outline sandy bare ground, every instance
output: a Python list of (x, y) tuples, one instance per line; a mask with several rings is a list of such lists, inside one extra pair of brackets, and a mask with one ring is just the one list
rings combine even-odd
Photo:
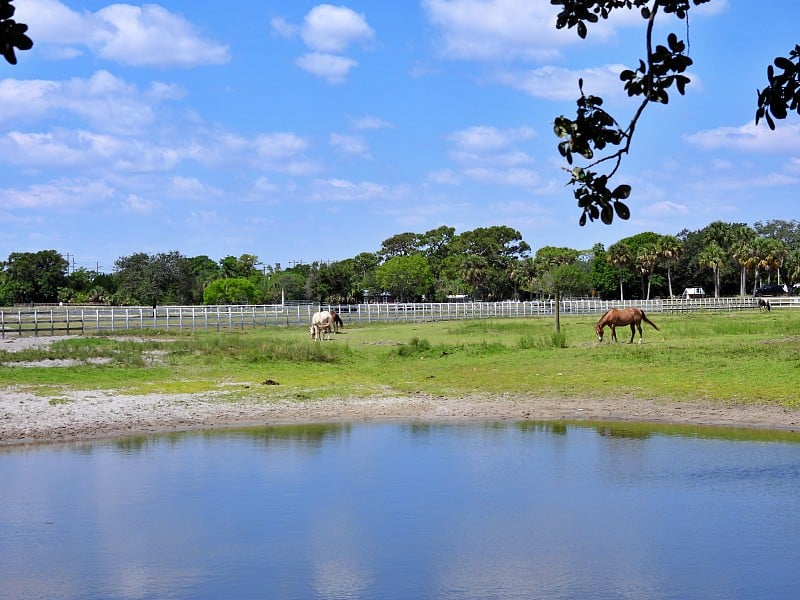
[[(105, 391), (62, 391), (46, 397), (15, 386), (0, 388), (0, 445), (27, 444), (87, 439), (108, 438), (156, 432), (249, 425), (349, 421), (419, 420), (424, 421), (511, 420), (584, 420), (639, 421), (748, 428), (800, 430), (800, 411), (769, 405), (678, 402), (666, 400), (644, 400), (627, 398), (591, 399), (558, 399), (510, 395), (449, 398), (415, 395), (400, 397), (347, 398), (306, 402), (233, 400), (223, 391), (199, 394), (153, 394), (134, 396)], [(41, 338), (24, 338), (5, 342), (1, 348), (8, 350), (47, 344), (48, 340)]]

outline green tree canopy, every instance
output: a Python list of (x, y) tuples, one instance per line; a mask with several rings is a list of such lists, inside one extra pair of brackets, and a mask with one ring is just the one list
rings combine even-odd
[(55, 250), (44, 250), (36, 252), (15, 252), (10, 254), (5, 266), (5, 284), (14, 302), (18, 303), (41, 302), (57, 302), (59, 289), (66, 285), (69, 262)]
[(158, 304), (185, 304), (190, 302), (193, 295), (193, 282), (189, 261), (176, 251), (153, 255), (138, 253), (118, 259), (115, 263), (116, 277), (118, 284), (116, 302), (126, 304), (141, 304), (154, 306)]
[(229, 304), (253, 304), (258, 301), (259, 291), (255, 284), (244, 278), (223, 278), (212, 281), (206, 288), (203, 295), (203, 302), (210, 305)]
[(407, 256), (395, 256), (378, 267), (375, 274), (376, 281), (382, 290), (390, 292), (397, 299), (401, 301), (414, 301), (427, 294), (432, 290), (434, 282), (431, 270), (425, 258), (419, 254), (414, 254)]

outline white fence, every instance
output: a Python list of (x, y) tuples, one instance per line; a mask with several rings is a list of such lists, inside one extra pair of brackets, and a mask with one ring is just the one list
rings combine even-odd
[[(321, 308), (337, 310), (345, 323), (412, 322), (464, 319), (540, 317), (554, 315), (554, 301), (527, 301), (521, 302), (416, 303), (359, 304), (355, 305), (253, 305), (140, 307), (46, 306), (19, 308), (0, 308), (0, 337), (76, 334), (153, 329), (172, 331), (227, 331), (274, 327), (304, 326), (310, 323), (311, 315)], [(613, 307), (636, 306), (653, 313), (711, 310), (732, 311), (757, 308), (757, 301), (747, 296), (715, 299), (664, 299), (641, 301), (564, 300), (559, 303), (562, 315), (598, 315)], [(800, 307), (800, 298), (796, 297), (769, 298), (772, 308)]]

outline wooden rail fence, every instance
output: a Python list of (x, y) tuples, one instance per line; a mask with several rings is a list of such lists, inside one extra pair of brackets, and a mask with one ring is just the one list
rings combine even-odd
[[(171, 331), (227, 331), (273, 327), (308, 326), (313, 313), (321, 308), (337, 310), (345, 323), (359, 323), (496, 318), (528, 318), (554, 315), (554, 301), (526, 301), (521, 302), (401, 303), (342, 305), (252, 305), (139, 307), (51, 306), (0, 308), (0, 337), (52, 335), (75, 335), (149, 329)], [(613, 307), (636, 306), (653, 313), (711, 310), (734, 311), (757, 308), (756, 300), (747, 296), (715, 299), (664, 299), (641, 301), (564, 300), (559, 303), (562, 315), (598, 315)], [(794, 297), (769, 298), (772, 308), (800, 308), (800, 298)]]

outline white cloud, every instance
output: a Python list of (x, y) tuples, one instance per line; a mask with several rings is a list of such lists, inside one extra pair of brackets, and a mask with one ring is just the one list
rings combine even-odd
[(526, 141), (536, 137), (533, 129), (525, 127), (504, 130), (488, 126), (474, 126), (451, 134), (448, 139), (454, 144), (450, 154), (458, 163), (482, 166), (503, 167), (515, 167), (519, 165), (532, 163), (532, 159), (528, 154), (516, 148), (515, 144), (520, 141)]
[(311, 9), (305, 17), (301, 32), (302, 39), (310, 49), (325, 53), (341, 53), (354, 43), (368, 41), (374, 37), (374, 32), (368, 24), (364, 15), (342, 6), (334, 6), (327, 4), (321, 4)]
[(524, 59), (540, 61), (553, 59), (559, 56), (559, 47), (569, 43), (575, 36), (574, 32), (559, 31), (555, 27), (556, 8), (544, 1), (516, 0), (422, 0), (422, 6), (429, 19), (441, 31), (441, 53), (448, 58), (475, 60), (499, 60)]
[(293, 133), (283, 132), (264, 134), (258, 135), (255, 139), (255, 145), (260, 159), (277, 159), (291, 157), (303, 152), (307, 149), (308, 145), (307, 141), (303, 138)]
[(800, 135), (800, 124), (791, 124), (779, 123), (775, 131), (771, 130), (764, 124), (757, 126), (752, 122), (738, 127), (724, 127), (698, 132), (684, 137), (688, 142), (704, 150), (731, 149), (748, 152), (773, 153), (797, 152)]
[[(600, 19), (598, 23), (591, 24), (589, 35), (586, 41), (581, 40), (574, 29), (556, 29), (556, 20), (559, 8), (544, 0), (422, 0), (421, 5), (428, 19), (440, 32), (440, 53), (447, 58), (469, 60), (509, 61), (522, 60), (539, 62), (550, 61), (561, 57), (561, 49), (575, 44), (604, 42), (614, 37), (619, 27), (641, 27), (644, 22), (637, 9), (614, 11), (609, 19)], [(693, 8), (692, 13), (698, 16), (713, 16), (729, 9), (727, 0), (722, 0)]]
[(515, 168), (505, 169), (495, 168), (480, 167), (476, 168), (469, 168), (464, 170), (464, 175), (469, 178), (484, 183), (511, 186), (531, 187), (539, 184), (540, 180), (538, 173), (529, 169), (521, 169)]
[(295, 134), (286, 132), (267, 133), (249, 137), (239, 135), (224, 131), (217, 131), (210, 134), (200, 135), (190, 144), (181, 148), (182, 156), (196, 162), (205, 167), (233, 167), (242, 168), (246, 167), (261, 171), (272, 171), (298, 175), (308, 175), (319, 171), (319, 166), (304, 155), (308, 147), (307, 140)]
[(381, 184), (373, 182), (353, 182), (336, 178), (324, 180), (316, 180), (314, 184), (311, 199), (315, 201), (336, 201), (359, 202), (376, 199), (385, 199), (396, 194)]
[(800, 177), (794, 177), (788, 174), (771, 172), (760, 173), (750, 176), (745, 174), (735, 177), (728, 176), (711, 178), (707, 177), (695, 179), (692, 183), (691, 188), (701, 192), (718, 195), (722, 192), (737, 192), (743, 189), (772, 188), (788, 186), (795, 187), (800, 184)]
[(10, 189), (0, 190), (6, 208), (45, 209), (62, 209), (67, 210), (89, 205), (105, 204), (114, 196), (114, 190), (106, 182), (98, 180), (74, 179), (65, 178), (44, 183), (35, 184), (23, 189)]
[(125, 200), (123, 204), (123, 210), (126, 212), (141, 214), (151, 214), (157, 210), (161, 206), (159, 202), (145, 199), (138, 195), (134, 194), (130, 194)]
[(450, 155), (462, 168), (461, 174), (466, 178), (485, 183), (514, 186), (529, 186), (538, 185), (540, 180), (539, 174), (523, 166), (533, 163), (533, 159), (525, 152), (517, 148), (517, 143), (527, 141), (535, 137), (535, 130), (526, 127), (503, 129), (487, 126), (474, 126), (451, 134), (448, 138), (453, 144)]
[(52, 51), (46, 53), (52, 57), (74, 57), (83, 52), (79, 49), (85, 47), (103, 59), (134, 66), (192, 67), (200, 65), (228, 63), (230, 58), (229, 48), (211, 39), (206, 32), (199, 31), (183, 17), (154, 4), (138, 6), (127, 4), (112, 4), (94, 13), (86, 12), (78, 13), (57, 0), (28, 0), (25, 7), (25, 20), (36, 33), (36, 43)]
[(690, 210), (688, 206), (684, 204), (667, 201), (661, 201), (645, 206), (641, 211), (647, 216), (653, 216), (657, 217), (685, 215), (689, 214)]
[(343, 83), (346, 79), (349, 72), (358, 64), (355, 60), (345, 57), (331, 54), (321, 53), (307, 53), (297, 58), (295, 61), (298, 66), (304, 70), (329, 82), (335, 84)]
[(332, 84), (340, 84), (345, 81), (350, 71), (358, 65), (357, 61), (344, 54), (352, 44), (370, 42), (374, 37), (375, 33), (366, 20), (365, 16), (346, 7), (321, 4), (313, 8), (306, 14), (302, 25), (298, 27), (288, 22), (282, 17), (274, 17), (271, 21), (271, 29), (275, 34), (288, 39), (293, 39), (298, 32), (309, 51), (295, 59), (295, 64), (303, 70)]
[(278, 191), (278, 186), (272, 182), (266, 177), (258, 177), (254, 183), (254, 190), (259, 193), (263, 193), (272, 194)]
[(129, 133), (141, 131), (154, 121), (154, 102), (178, 96), (179, 92), (174, 86), (153, 84), (149, 90), (143, 91), (106, 71), (100, 70), (88, 78), (75, 78), (63, 81), (29, 80), (25, 81), (10, 79), (0, 80), (0, 101), (4, 109), (0, 115), (0, 122), (7, 120), (17, 122), (42, 119), (63, 120), (64, 115), (76, 116), (96, 129), (104, 132)]
[(330, 135), (329, 141), (330, 145), (338, 149), (347, 154), (369, 158), (371, 156), (367, 145), (364, 140), (358, 137), (334, 133)]
[(441, 170), (430, 172), (427, 176), (427, 180), (433, 183), (443, 185), (457, 185), (461, 182), (458, 176), (452, 169), (441, 169)]
[(380, 118), (368, 116), (352, 120), (353, 128), (357, 130), (376, 130), (393, 127), (391, 123)]
[(579, 70), (571, 70), (559, 67), (549, 66), (527, 71), (506, 71), (497, 75), (496, 80), (502, 84), (522, 91), (534, 97), (563, 101), (573, 101), (579, 96), (580, 92), (578, 85), (579, 78), (584, 80), (584, 93), (602, 96), (612, 96), (627, 97), (619, 78), (619, 74), (625, 67), (619, 64)]
[(535, 132), (530, 128), (524, 127), (516, 129), (509, 129), (503, 130), (489, 126), (474, 126), (451, 134), (449, 138), (459, 150), (467, 152), (487, 153), (508, 149), (516, 140), (527, 140), (535, 136)]
[(197, 199), (207, 199), (212, 196), (217, 197), (222, 195), (222, 191), (204, 183), (199, 179), (195, 177), (177, 176), (172, 176), (171, 183), (172, 192), (179, 197), (189, 197)]
[(36, 32), (35, 44), (74, 45), (85, 45), (86, 41), (101, 24), (88, 12), (79, 13), (68, 7), (58, 0), (27, 0), (24, 6), (24, 22), (28, 24), (32, 32)]
[(66, 170), (78, 167), (84, 170), (104, 171), (112, 169), (124, 172), (152, 172), (169, 170), (175, 167), (181, 159), (181, 153), (179, 149), (150, 144), (135, 139), (118, 137), (77, 130), (59, 129), (48, 133), (28, 133), (13, 131), (0, 138), (0, 156), (9, 163), (30, 168), (47, 169), (62, 169)]
[(282, 17), (275, 17), (270, 20), (270, 27), (273, 33), (281, 37), (288, 39), (292, 39), (298, 34), (299, 28), (295, 25), (291, 24)]

